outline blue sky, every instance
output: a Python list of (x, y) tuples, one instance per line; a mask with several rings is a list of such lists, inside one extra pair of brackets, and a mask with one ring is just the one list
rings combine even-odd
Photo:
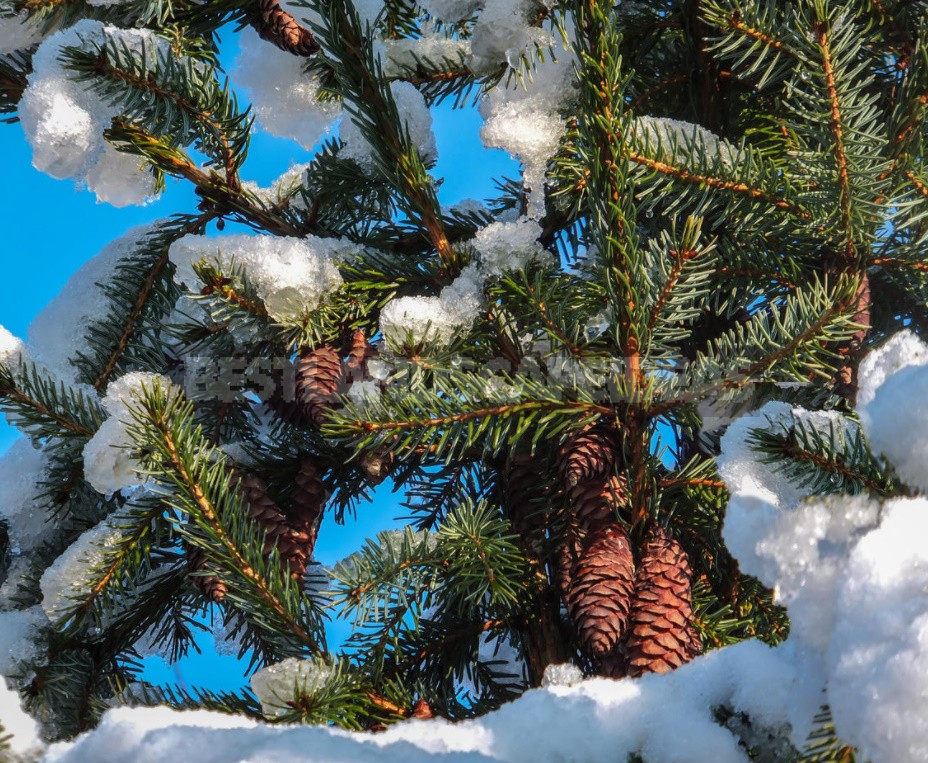
[[(31, 319), (55, 296), (74, 271), (110, 241), (135, 226), (175, 213), (194, 210), (197, 201), (188, 183), (169, 180), (166, 194), (148, 206), (119, 209), (97, 203), (93, 194), (76, 188), (71, 181), (54, 180), (31, 167), (31, 152), (19, 124), (1, 125), (4, 182), (0, 186), (0, 207), (3, 211), (5, 236), (0, 246), (0, 258), (11, 287), (0, 305), (0, 324), (16, 335), (24, 338)], [(451, 204), (466, 198), (487, 198), (497, 195), (493, 180), (517, 176), (519, 166), (500, 150), (484, 150), (479, 139), (480, 118), (474, 109), (453, 111), (449, 105), (433, 108), (434, 128), (439, 151), (438, 164), (433, 174), (444, 179), (438, 195), (443, 204)], [(339, 527), (329, 518), (322, 527), (316, 555), (323, 564), (331, 564), (360, 547), (362, 541), (390, 524), (393, 517), (404, 513), (385, 484), (377, 492), (371, 505), (359, 512), (359, 521)], [(241, 668), (231, 656), (215, 655), (203, 638), (204, 655), (194, 655), (170, 668), (156, 658), (145, 660), (148, 680), (207, 686), (214, 689), (236, 688), (242, 683)], [(306, 162), (310, 155), (293, 141), (277, 139), (259, 130), (255, 135), (242, 176), (266, 186), (295, 163)], [(4, 452), (16, 436), (15, 430), (0, 419), (0, 452)], [(347, 623), (333, 626), (329, 638), (338, 643), (348, 632)], [(235, 51), (228, 51), (223, 60), (231, 60)]]

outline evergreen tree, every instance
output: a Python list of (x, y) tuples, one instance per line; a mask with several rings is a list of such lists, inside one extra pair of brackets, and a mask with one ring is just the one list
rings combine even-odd
[[(773, 400), (829, 414), (830, 429), (796, 421), (753, 431), (752, 446), (782, 477), (816, 495), (858, 493), (884, 498), (911, 492), (857, 429), (858, 367), (865, 354), (899, 329), (926, 332), (928, 175), (923, 165), (928, 84), (928, 4), (920, 1), (624, 0), (386, 2), (241, 0), (3, 0), (0, 13), (0, 110), (24, 124), (39, 169), (80, 181), (114, 204), (141, 201), (174, 177), (195, 187), (200, 205), (115, 242), (92, 309), (66, 357), (4, 339), (0, 401), (34, 448), (17, 451), (40, 480), (5, 490), (49, 521), (23, 545), (3, 535), (3, 615), (34, 643), (14, 675), (27, 708), (59, 739), (93, 727), (106, 707), (124, 702), (219, 709), (260, 719), (374, 730), (410, 716), (458, 719), (482, 714), (542, 683), (548, 666), (572, 662), (586, 675), (623, 679), (673, 670), (702, 653), (753, 638), (777, 645), (790, 631), (786, 611), (758, 580), (742, 572), (721, 538), (728, 493), (715, 461), (726, 422)], [(523, 178), (500, 179), (497, 199), (446, 209), (437, 200), (427, 105), (481, 103), (485, 141), (518, 155)], [(138, 685), (142, 641), (174, 659), (189, 651), (204, 612), (218, 617), (257, 673), (254, 694)], [(341, 135), (326, 138), (310, 163), (267, 192), (243, 181), (255, 117), (312, 145), (312, 121), (342, 111)], [(409, 526), (376, 537), (325, 576), (312, 559), (324, 513), (364, 526), (364, 500), (385, 480), (403, 499)], [(220, 32), (254, 46), (251, 62), (280, 61), (251, 78), (255, 111), (240, 102), (220, 64)], [(805, 760), (850, 760), (824, 708)], [(339, 654), (326, 646), (325, 622), (332, 613), (355, 623), (354, 634)], [(307, 113), (271, 77), (287, 65), (312, 92)], [(9, 537), (23, 516), (9, 509)]]

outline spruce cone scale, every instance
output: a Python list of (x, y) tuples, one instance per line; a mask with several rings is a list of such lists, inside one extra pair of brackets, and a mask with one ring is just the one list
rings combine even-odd
[(311, 32), (300, 25), (292, 15), (280, 7), (279, 0), (261, 0), (260, 19), (256, 19), (253, 24), (260, 37), (274, 44), (281, 49), (297, 56), (306, 57), (318, 52), (321, 48)]
[(623, 528), (617, 522), (603, 525), (590, 533), (584, 541), (583, 549), (573, 569), (568, 598), (568, 608), (583, 647), (593, 656), (602, 657), (614, 651), (619, 645), (625, 633), (634, 586), (634, 562), (629, 539)]
[(691, 660), (700, 651), (700, 642), (693, 623), (692, 594), (691, 586), (692, 570), (687, 554), (680, 544), (662, 528), (652, 534), (644, 549), (637, 576), (627, 643), (628, 675), (637, 677), (649, 672), (666, 673)]
[(295, 374), (296, 380), (296, 399), (308, 418), (317, 425), (321, 423), (327, 411), (333, 406), (337, 399), (337, 393), (342, 374), (341, 359), (337, 350), (331, 347), (325, 346), (301, 355), (296, 364)]

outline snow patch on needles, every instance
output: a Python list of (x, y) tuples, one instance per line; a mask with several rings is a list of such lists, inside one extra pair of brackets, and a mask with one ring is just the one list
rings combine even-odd
[(28, 84), (19, 106), (19, 116), (28, 140), (33, 149), (33, 166), (57, 179), (70, 178), (94, 191), (99, 200), (118, 206), (144, 203), (155, 194), (155, 181), (144, 160), (115, 150), (106, 143), (102, 133), (119, 111), (90, 90), (86, 84), (74, 81), (58, 59), (64, 48), (97, 45), (110, 39), (153, 58), (168, 45), (149, 30), (126, 30), (85, 19), (68, 29), (52, 35), (40, 45), (33, 59), (33, 71), (28, 78)]
[(70, 363), (79, 353), (88, 354), (92, 351), (85, 335), (89, 324), (107, 313), (110, 304), (103, 288), (121, 261), (133, 254), (137, 247), (154, 228), (150, 224), (134, 228), (110, 243), (74, 273), (59, 293), (33, 320), (28, 329), (28, 340), (37, 360), (45, 365), (61, 380), (70, 384), (77, 384), (77, 369)]
[(905, 482), (924, 491), (928, 489), (928, 407), (922, 402), (928, 399), (928, 346), (909, 332), (901, 332), (865, 358), (860, 369), (859, 413), (862, 425), (874, 450), (885, 455)]
[(251, 679), (252, 690), (261, 702), (263, 711), (268, 718), (283, 715), (292, 710), (292, 705), (287, 704), (300, 695), (310, 696), (322, 689), (334, 674), (334, 669), (331, 664), (322, 659), (301, 659), (293, 657), (267, 667), (254, 674)]
[(0, 17), (0, 55), (7, 55), (30, 47), (41, 41), (44, 37), (40, 24), (35, 17), (31, 17), (27, 11), (22, 11), (16, 15)]
[(219, 262), (222, 267), (242, 266), (270, 315), (276, 320), (296, 319), (317, 308), (325, 295), (338, 289), (343, 283), (336, 261), (355, 245), (343, 239), (308, 237), (302, 239), (261, 235), (237, 234), (215, 238), (190, 234), (173, 243), (168, 254), (176, 268), (175, 280), (193, 290), (198, 282), (193, 264), (203, 259)]
[(38, 630), (49, 623), (42, 606), (36, 605), (27, 609), (4, 611), (0, 612), (0, 675), (7, 675), (15, 673), (20, 665), (29, 665), (38, 654)]
[(21, 363), (27, 361), (25, 344), (17, 337), (0, 324), (0, 363), (11, 370)]
[(483, 4), (483, 0), (419, 0), (418, 5), (431, 17), (447, 23), (456, 23), (470, 18)]
[(95, 578), (94, 571), (102, 562), (106, 551), (117, 543), (122, 536), (122, 531), (110, 524), (110, 519), (106, 519), (84, 533), (41, 575), (40, 586), (43, 594), (42, 607), (50, 620), (55, 621), (76, 604), (74, 599), (84, 593)]
[[(423, 162), (428, 165), (434, 162), (438, 156), (435, 138), (432, 128), (432, 116), (423, 96), (411, 83), (403, 81), (394, 81), (389, 85), (399, 116), (399, 123), (407, 131), (412, 146), (416, 148)], [(342, 142), (346, 144), (340, 153), (340, 157), (353, 160), (368, 174), (373, 174), (377, 167), (374, 150), (355, 121), (347, 116), (341, 122), (339, 137)]]
[(341, 112), (341, 104), (337, 101), (319, 99), (321, 82), (317, 78), (302, 71), (305, 60), (264, 42), (252, 28), (245, 28), (238, 36), (241, 51), (232, 72), (232, 80), (245, 90), (254, 108), (258, 124), (271, 135), (294, 139), (308, 152), (330, 130)]
[(523, 163), (525, 184), (531, 191), (529, 198), (529, 215), (541, 217), (544, 213), (544, 182), (547, 162), (556, 152), (560, 141), (566, 131), (564, 119), (560, 115), (560, 111), (573, 96), (574, 68), (575, 54), (559, 46), (553, 50), (556, 60), (549, 54), (544, 62), (539, 61), (530, 77), (520, 84), (514, 82), (508, 87), (501, 84), (489, 92), (480, 103), (479, 109), (484, 121), (480, 134), (484, 147), (503, 149)]
[(384, 75), (389, 78), (397, 78), (417, 69), (418, 61), (426, 60), (438, 65), (445, 61), (454, 63), (463, 62), (471, 54), (470, 41), (452, 39), (437, 31), (430, 25), (425, 22), (422, 26), (423, 37), (412, 39), (384, 40), (383, 47)]
[(518, 270), (534, 260), (550, 259), (552, 257), (537, 240), (542, 232), (536, 220), (523, 218), (513, 223), (497, 222), (480, 229), (472, 242), (480, 257), (481, 268), (488, 275), (497, 275), (507, 270)]
[(682, 151), (693, 145), (696, 154), (718, 157), (726, 168), (730, 169), (744, 160), (744, 152), (700, 125), (675, 119), (645, 116), (633, 119), (632, 128), (633, 135), (653, 149), (662, 149), (665, 155), (669, 157), (672, 147)]
[(136, 446), (128, 430), (133, 422), (129, 407), (140, 399), (144, 388), (151, 389), (156, 383), (170, 389), (171, 381), (162, 375), (140, 372), (133, 372), (120, 377), (109, 384), (106, 395), (101, 402), (109, 415), (83, 449), (84, 476), (94, 489), (103, 494), (108, 494), (121, 489), (144, 484), (146, 479), (141, 473), (141, 465), (135, 455)]
[(515, 69), (519, 68), (522, 56), (528, 54), (535, 48), (547, 48), (555, 41), (550, 31), (530, 25), (529, 18), (539, 6), (535, 0), (487, 0), (471, 30), (472, 70), (479, 74), (488, 73), (504, 63)]
[(6, 525), (9, 538), (11, 555), (16, 556), (27, 554), (41, 544), (47, 531), (51, 515), (43, 501), (36, 499), (42, 491), (41, 483), (47, 476), (47, 461), (43, 451), (34, 447), (29, 439), (22, 437), (15, 441), (0, 458), (0, 485), (4, 486), (0, 500), (0, 519)]
[(457, 333), (470, 327), (478, 315), (482, 302), (482, 276), (474, 266), (468, 266), (453, 283), (443, 289), (438, 297), (404, 297), (392, 300), (382, 309), (380, 317), (380, 327), (387, 345), (395, 351), (402, 352), (404, 347), (416, 348), (428, 342), (444, 345), (448, 344)]
[(8, 741), (10, 751), (15, 757), (11, 760), (31, 760), (38, 756), (43, 746), (39, 733), (38, 724), (22, 708), (19, 694), (7, 686), (4, 680), (0, 677), (0, 724), (7, 734), (13, 735)]

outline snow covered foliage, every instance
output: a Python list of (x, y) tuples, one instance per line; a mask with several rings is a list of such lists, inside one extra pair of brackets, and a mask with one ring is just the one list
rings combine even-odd
[(0, 482), (4, 489), (0, 504), (0, 519), (4, 523), (11, 542), (11, 550), (14, 555), (27, 554), (43, 541), (51, 516), (42, 502), (36, 499), (40, 489), (40, 483), (44, 480), (47, 468), (46, 457), (42, 449), (34, 447), (29, 438), (19, 438), (0, 458)]
[(168, 44), (148, 30), (125, 30), (90, 20), (83, 20), (66, 30), (57, 32), (42, 43), (33, 60), (33, 70), (20, 106), (20, 119), (33, 151), (33, 163), (36, 168), (58, 179), (70, 178), (89, 187), (100, 200), (119, 207), (143, 203), (155, 193), (155, 178), (139, 157), (117, 151), (104, 140), (103, 131), (119, 113), (119, 108), (109, 104), (66, 71), (60, 59), (64, 49), (72, 47), (84, 48), (111, 40), (152, 59)]
[[(408, 136), (411, 144), (418, 152), (423, 162), (427, 165), (435, 162), (437, 158), (437, 149), (434, 135), (432, 131), (432, 116), (423, 96), (415, 86), (408, 82), (395, 81), (390, 84), (390, 91), (403, 129)], [(339, 135), (340, 140), (346, 145), (340, 156), (355, 161), (367, 174), (373, 174), (378, 166), (374, 151), (356, 120), (346, 115), (342, 120)]]
[(72, 362), (78, 355), (90, 353), (91, 347), (87, 337), (90, 323), (105, 314), (110, 300), (106, 292), (106, 286), (112, 278), (117, 267), (128, 258), (153, 229), (153, 225), (144, 225), (132, 229), (108, 244), (95, 256), (82, 265), (71, 277), (56, 297), (39, 312), (29, 325), (27, 339), (31, 357), (54, 373), (57, 378), (70, 384), (77, 384), (77, 370)]
[(303, 72), (304, 63), (300, 58), (268, 45), (252, 29), (246, 29), (239, 35), (240, 53), (232, 74), (233, 79), (250, 97), (259, 125), (272, 135), (294, 139), (308, 152), (331, 128), (342, 112), (338, 101), (320, 100), (320, 80)]
[(73, 597), (85, 592), (88, 586), (88, 581), (92, 580), (94, 568), (102, 561), (104, 553), (122, 537), (122, 532), (108, 520), (103, 520), (97, 525), (83, 533), (42, 575), (40, 583), (43, 596), (42, 607), (50, 620), (55, 621), (74, 605)]
[(110, 383), (102, 402), (109, 416), (85, 445), (83, 455), (85, 479), (99, 492), (105, 494), (125, 488), (144, 484), (145, 478), (141, 472), (142, 468), (134, 452), (136, 447), (129, 431), (133, 421), (130, 409), (133, 403), (138, 401), (145, 388), (150, 389), (152, 385), (159, 382), (170, 387), (170, 381), (165, 377), (156, 374), (133, 372)]
[(378, 734), (350, 733), (323, 728), (259, 726), (248, 720), (210, 713), (178, 713), (163, 709), (119, 709), (108, 712), (97, 730), (73, 742), (52, 746), (46, 763), (75, 763), (87, 760), (112, 763), (130, 758), (147, 763), (194, 749), (209, 751), (207, 760), (225, 763), (272, 760), (284, 763), (303, 763), (359, 760), (429, 762), (517, 763), (524, 760), (529, 743), (533, 760), (544, 762), (622, 760), (637, 752), (650, 762), (685, 763), (704, 756), (725, 763), (741, 763), (748, 760), (735, 735), (717, 722), (712, 708), (723, 704), (757, 719), (764, 727), (778, 732), (785, 725), (789, 685), (795, 676), (775, 650), (753, 641), (715, 652), (667, 676), (620, 682), (598, 679), (565, 685), (560, 682), (535, 690), (481, 718), (453, 724), (441, 719), (407, 721)]
[(170, 257), (176, 268), (175, 279), (195, 292), (198, 279), (192, 265), (202, 260), (218, 263), (228, 271), (235, 266), (242, 267), (272, 317), (278, 320), (297, 319), (308, 311), (316, 308), (325, 295), (337, 289), (343, 282), (337, 266), (338, 257), (351, 248), (351, 243), (339, 239), (310, 237), (302, 239), (257, 235), (238, 234), (212, 238), (191, 235), (180, 239), (171, 246)]
[(22, 709), (20, 698), (18, 693), (7, 686), (5, 681), (0, 676), (0, 725), (4, 730), (4, 735), (10, 735), (9, 744), (9, 754), (15, 756), (12, 760), (33, 760), (41, 754), (43, 746), (39, 733), (39, 727), (35, 720)]
[[(499, 85), (484, 96), (478, 108), (485, 121), (480, 134), (485, 147), (503, 149), (521, 162), (524, 168), (524, 183), (531, 191), (529, 199), (529, 214), (539, 217), (543, 215), (545, 174), (548, 160), (555, 154), (566, 131), (565, 121), (560, 112), (576, 97), (573, 86), (575, 54), (563, 46), (561, 40), (552, 38), (543, 40), (553, 46), (537, 64), (529, 79)], [(491, 51), (485, 51), (481, 57), (475, 52), (479, 64)], [(517, 66), (519, 53), (517, 49), (515, 62), (510, 61), (510, 65)], [(494, 53), (512, 55), (513, 51), (504, 50)], [(500, 2), (494, 5), (509, 6), (509, 2)], [(494, 28), (492, 24), (487, 23), (488, 30)], [(478, 51), (476, 40), (472, 45)]]
[(400, 353), (404, 347), (416, 348), (427, 342), (448, 344), (458, 332), (465, 330), (472, 324), (482, 303), (482, 278), (478, 270), (472, 266), (463, 271), (453, 283), (443, 289), (438, 296), (414, 297), (404, 297), (393, 300), (385, 306), (380, 315), (380, 327), (387, 345)]
[(333, 667), (325, 660), (303, 660), (296, 658), (289, 658), (281, 662), (267, 667), (255, 673), (251, 678), (252, 690), (261, 702), (265, 715), (270, 718), (286, 713), (292, 709), (292, 703), (295, 697), (305, 696), (310, 698), (326, 684), (333, 674)]

